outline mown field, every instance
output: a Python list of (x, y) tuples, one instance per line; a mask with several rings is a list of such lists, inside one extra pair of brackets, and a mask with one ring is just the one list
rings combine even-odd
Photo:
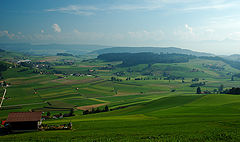
[[(8, 99), (4, 99), (3, 108), (0, 112), (0, 120), (6, 119), (9, 112), (28, 111), (38, 111), (51, 112), (51, 114), (67, 113), (73, 107), (75, 116), (54, 120), (49, 120), (43, 121), (44, 124), (55, 125), (59, 125), (73, 122), (73, 130), (43, 131), (4, 135), (0, 136), (0, 141), (104, 141), (150, 141), (204, 141), (240, 141), (240, 96), (236, 95), (222, 94), (196, 94), (196, 87), (190, 87), (193, 78), (199, 78), (199, 82), (204, 82), (207, 84), (201, 87), (202, 91), (218, 89), (221, 84), (226, 88), (239, 87), (239, 80), (231, 81), (231, 74), (238, 73), (239, 71), (219, 61), (215, 61), (195, 59), (187, 63), (165, 64), (154, 64), (149, 69), (148, 65), (139, 65), (131, 67), (119, 67), (106, 71), (98, 70), (98, 66), (103, 67), (109, 64), (117, 65), (119, 62), (107, 63), (100, 61), (94, 62), (90, 61), (84, 62), (79, 61), (76, 65), (64, 65), (54, 66), (54, 69), (61, 71), (67, 71), (68, 73), (95, 71), (93, 76), (82, 76), (62, 75), (62, 76), (51, 74), (34, 74), (29, 71), (18, 72), (18, 69), (9, 69), (2, 74), (11, 85), (7, 89), (7, 95)], [(112, 109), (125, 106), (125, 108), (107, 112), (103, 112), (95, 114), (82, 115), (82, 107), (93, 107), (98, 106), (102, 108), (107, 105)], [(162, 75), (164, 72), (173, 76), (182, 77), (174, 80), (164, 80)], [(205, 63), (213, 65), (224, 66), (224, 70), (217, 70), (204, 66)], [(111, 81), (112, 76), (123, 80), (121, 81)], [(117, 72), (124, 72), (124, 75), (116, 76)], [(135, 78), (149, 78), (145, 80), (135, 80)], [(47, 58), (55, 61), (57, 59), (56, 58)], [(150, 72), (153, 75), (143, 75)], [(131, 77), (131, 80), (126, 80), (127, 77)], [(158, 80), (153, 78), (158, 76)], [(4, 91), (0, 89), (0, 94)], [(183, 76), (184, 82), (181, 81)]]

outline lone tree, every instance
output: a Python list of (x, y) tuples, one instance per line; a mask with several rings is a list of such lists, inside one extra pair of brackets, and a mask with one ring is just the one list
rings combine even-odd
[(198, 87), (196, 93), (197, 94), (201, 94), (201, 89), (202, 88)]
[(107, 111), (105, 112), (109, 111), (109, 109), (107, 105), (106, 105), (104, 109), (104, 111)]

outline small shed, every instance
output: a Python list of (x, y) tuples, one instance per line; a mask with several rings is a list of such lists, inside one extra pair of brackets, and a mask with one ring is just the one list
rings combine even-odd
[(6, 123), (10, 129), (15, 130), (37, 130), (41, 124), (42, 121), (41, 120), (42, 112), (11, 112), (8, 116)]

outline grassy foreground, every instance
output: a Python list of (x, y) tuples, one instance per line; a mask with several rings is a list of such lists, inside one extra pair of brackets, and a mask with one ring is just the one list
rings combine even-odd
[(68, 123), (70, 120), (73, 124), (73, 130), (57, 131), (53, 131), (31, 132), (27, 133), (6, 135), (1, 137), (0, 141), (123, 141), (177, 141), (239, 141), (240, 139), (239, 127), (240, 123), (240, 96), (226, 95), (185, 95), (181, 96), (175, 96), (165, 97), (160, 99), (115, 111), (89, 115), (84, 116), (80, 115), (73, 117), (60, 120), (48, 121), (43, 123), (55, 124)]

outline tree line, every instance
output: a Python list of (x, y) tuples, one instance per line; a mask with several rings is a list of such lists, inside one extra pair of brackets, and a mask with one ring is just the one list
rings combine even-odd
[(92, 108), (92, 110), (85, 110), (83, 111), (83, 115), (91, 114), (103, 112), (108, 112), (109, 111), (109, 107), (106, 105), (102, 110), (98, 107), (99, 108), (94, 109), (96, 108)]
[(191, 59), (195, 58), (197, 57), (190, 55), (178, 54), (172, 53), (174, 54), (157, 54), (149, 52), (144, 52), (140, 53), (108, 53), (99, 55), (97, 58), (98, 59), (110, 62), (115, 61), (122, 61), (122, 65), (121, 63), (120, 66), (128, 67), (140, 64), (145, 64), (164, 63), (182, 63), (187, 62)]

